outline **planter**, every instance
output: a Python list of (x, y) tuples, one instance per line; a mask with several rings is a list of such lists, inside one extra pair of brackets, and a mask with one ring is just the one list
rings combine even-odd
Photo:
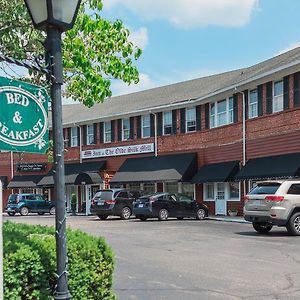
[(238, 212), (237, 210), (228, 210), (228, 215), (231, 216), (237, 216)]

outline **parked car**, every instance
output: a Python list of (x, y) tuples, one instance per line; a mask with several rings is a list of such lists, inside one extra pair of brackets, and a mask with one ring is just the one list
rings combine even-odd
[(55, 214), (55, 203), (45, 199), (43, 195), (39, 194), (11, 194), (8, 199), (8, 203), (6, 209), (8, 215), (13, 216), (17, 213), (19, 213), (23, 216), (27, 216), (30, 212), (35, 213), (39, 213), (37, 214), (42, 215), (45, 213), (50, 213), (51, 215)]
[(148, 218), (156, 218), (156, 217), (160, 220), (164, 221), (171, 217), (175, 217), (181, 220), (186, 217), (191, 218), (195, 218), (201, 220), (208, 216), (208, 208), (203, 204), (197, 202), (189, 196), (181, 194), (159, 193), (143, 196), (137, 199), (134, 203), (133, 207), (133, 211), (137, 218), (144, 221)]
[(245, 196), (244, 215), (245, 220), (252, 222), (253, 228), (260, 233), (267, 233), (272, 229), (273, 225), (285, 226), (291, 235), (300, 235), (300, 180), (273, 180), (271, 181), (260, 182)]
[(137, 197), (141, 196), (141, 191), (130, 191), (126, 189), (122, 189), (106, 189), (98, 190), (91, 201), (91, 212), (93, 215), (97, 215), (100, 219), (105, 220), (109, 215), (119, 216), (125, 220), (129, 219), (132, 214), (133, 208), (133, 202)]

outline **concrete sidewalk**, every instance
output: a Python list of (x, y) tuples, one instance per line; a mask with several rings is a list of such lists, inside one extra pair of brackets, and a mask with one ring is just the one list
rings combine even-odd
[(233, 216), (220, 216), (210, 215), (206, 218), (209, 220), (221, 221), (226, 222), (244, 223), (246, 223), (250, 224), (250, 222), (246, 221), (243, 217), (239, 216), (231, 217)]

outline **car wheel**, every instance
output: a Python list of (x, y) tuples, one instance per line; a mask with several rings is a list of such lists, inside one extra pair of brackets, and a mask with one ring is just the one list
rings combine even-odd
[(258, 232), (261, 233), (267, 233), (272, 229), (273, 225), (267, 222), (253, 222), (252, 224), (254, 229)]
[(20, 214), (23, 216), (27, 216), (29, 214), (29, 210), (28, 207), (24, 206), (23, 206), (20, 211)]
[(147, 217), (145, 216), (139, 216), (139, 219), (142, 221), (146, 221), (147, 219)]
[(55, 206), (51, 207), (49, 213), (51, 214), (49, 215), (54, 215), (55, 213)]
[(290, 218), (288, 222), (286, 227), (290, 235), (300, 235), (300, 213), (298, 212), (299, 213), (294, 213)]
[(130, 217), (132, 213), (130, 208), (128, 207), (124, 207), (121, 212), (121, 219), (126, 220), (128, 220)]
[(178, 220), (183, 220), (185, 218), (183, 217), (177, 217)]
[(198, 209), (196, 213), (196, 218), (197, 220), (201, 220), (205, 219), (206, 215), (206, 214), (205, 210), (201, 208), (202, 209)]
[(168, 218), (169, 213), (167, 209), (162, 209), (159, 211), (158, 218), (160, 221), (166, 221)]
[(10, 216), (14, 216), (15, 214), (15, 212), (8, 212), (9, 217)]
[(106, 220), (108, 217), (108, 215), (98, 215), (98, 219), (99, 218), (102, 220)]
[(38, 215), (44, 215), (44, 212), (38, 212)]

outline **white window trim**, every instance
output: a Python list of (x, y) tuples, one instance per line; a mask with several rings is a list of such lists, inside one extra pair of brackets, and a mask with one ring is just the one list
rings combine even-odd
[[(73, 147), (77, 147), (78, 145), (78, 134), (77, 127), (71, 127), (70, 133), (70, 137), (69, 137), (71, 140), (70, 144), (72, 148)], [(76, 129), (75, 132), (76, 130), (76, 135), (73, 135), (73, 130), (71, 129), (75, 128)], [(73, 140), (76, 140), (76, 143), (73, 142)]]
[[(111, 127), (111, 123), (109, 120), (108, 122), (104, 122), (103, 128), (104, 126), (103, 135), (104, 135), (103, 138), (104, 143), (111, 143), (112, 133)], [(110, 138), (108, 141), (106, 138), (106, 133), (110, 132), (108, 133), (110, 133)], [(106, 124), (109, 124), (110, 128), (110, 130), (106, 130)]]
[[(196, 123), (197, 117), (196, 107), (189, 107), (191, 108), (186, 108), (185, 113), (185, 132), (187, 133), (192, 132), (196, 132), (197, 122)], [(190, 110), (193, 109), (194, 111), (194, 116), (195, 116), (194, 120), (188, 120), (187, 117), (187, 111)], [(188, 130), (188, 122), (195, 122), (195, 129), (193, 130)]]
[[(234, 107), (231, 109), (229, 109), (229, 99), (234, 97), (232, 96), (230, 96), (220, 100), (213, 102), (211, 102), (209, 106), (210, 125), (210, 128), (215, 128), (224, 126), (235, 123), (234, 122), (234, 120), (230, 121), (230, 112), (233, 111), (234, 111)], [(218, 102), (224, 101), (225, 99), (226, 101), (226, 112), (225, 110), (226, 118), (226, 123), (221, 125), (218, 125), (218, 117), (220, 114), (218, 111)], [(211, 112), (211, 104), (213, 104), (214, 102), (214, 106), (215, 110), (213, 115)], [(214, 118), (214, 124), (212, 124), (211, 119), (213, 116)]]
[[(258, 92), (257, 88), (256, 88), (249, 90), (248, 95), (248, 119), (252, 119), (258, 117)], [(256, 101), (253, 105), (253, 102), (251, 105), (250, 101), (251, 93), (253, 91), (256, 90), (256, 94), (257, 96)], [(253, 106), (256, 105), (256, 115), (254, 116), (250, 116), (250, 110), (251, 112), (250, 107)]]
[[(172, 111), (166, 111), (168, 112), (163, 112), (163, 123), (162, 121), (163, 125), (163, 135), (171, 135), (172, 129), (173, 124), (172, 123)], [(167, 113), (171, 114), (171, 123), (169, 124), (165, 124), (165, 119), (164, 117), (166, 113)], [(165, 125), (170, 125), (171, 129), (171, 132), (169, 133), (165, 133)]]
[[(122, 119), (122, 141), (128, 141), (130, 138), (130, 122), (129, 118), (127, 119)], [(129, 128), (125, 130), (127, 131), (126, 132), (128, 131), (128, 138), (125, 138), (125, 132), (124, 125), (124, 121), (128, 121)]]
[[(215, 183), (204, 183), (203, 186), (203, 201), (206, 202), (215, 202), (215, 192), (216, 186), (215, 188)], [(214, 198), (206, 198), (206, 192), (205, 194), (206, 190), (206, 186), (209, 184), (213, 184), (214, 190)]]
[[(141, 137), (144, 138), (149, 138), (151, 135), (151, 119), (150, 115), (144, 115), (145, 116), (141, 116)], [(149, 116), (149, 125), (145, 126), (144, 125), (144, 117), (148, 117)], [(144, 135), (144, 128), (149, 128), (149, 135)]]
[[(87, 145), (91, 145), (95, 144), (94, 135), (94, 126), (93, 124), (91, 125), (87, 125), (86, 130), (86, 143)], [(89, 133), (89, 128), (92, 128), (92, 133)], [(94, 142), (90, 143), (89, 138), (92, 137), (92, 141)]]
[[(215, 202), (215, 198), (217, 193), (217, 182), (213, 182), (215, 183), (204, 183), (203, 186), (203, 201), (206, 202)], [(240, 202), (241, 200), (241, 184), (239, 181), (239, 198), (235, 198), (231, 199), (229, 196), (230, 192), (229, 187), (229, 183), (225, 182), (225, 201), (228, 202)], [(213, 184), (214, 190), (214, 199), (205, 197), (206, 187), (209, 184)]]
[(237, 198), (233, 198), (231, 199), (229, 195), (230, 195), (229, 183), (225, 183), (225, 196), (227, 200), (225, 201), (230, 202), (228, 201), (233, 202), (240, 202), (241, 198), (241, 182), (238, 183), (239, 189), (239, 197)]
[[(283, 100), (284, 96), (283, 97), (284, 93), (284, 88), (283, 83), (284, 85), (283, 79), (275, 81), (273, 83), (273, 90), (272, 97), (273, 95), (272, 102), (272, 111), (273, 113), (280, 112), (284, 110), (284, 98)], [(275, 96), (275, 84), (279, 82), (282, 82), (283, 89), (282, 90), (282, 94)], [(282, 100), (282, 109), (276, 110), (274, 108), (274, 104), (276, 99), (278, 102), (279, 97), (281, 102)]]

